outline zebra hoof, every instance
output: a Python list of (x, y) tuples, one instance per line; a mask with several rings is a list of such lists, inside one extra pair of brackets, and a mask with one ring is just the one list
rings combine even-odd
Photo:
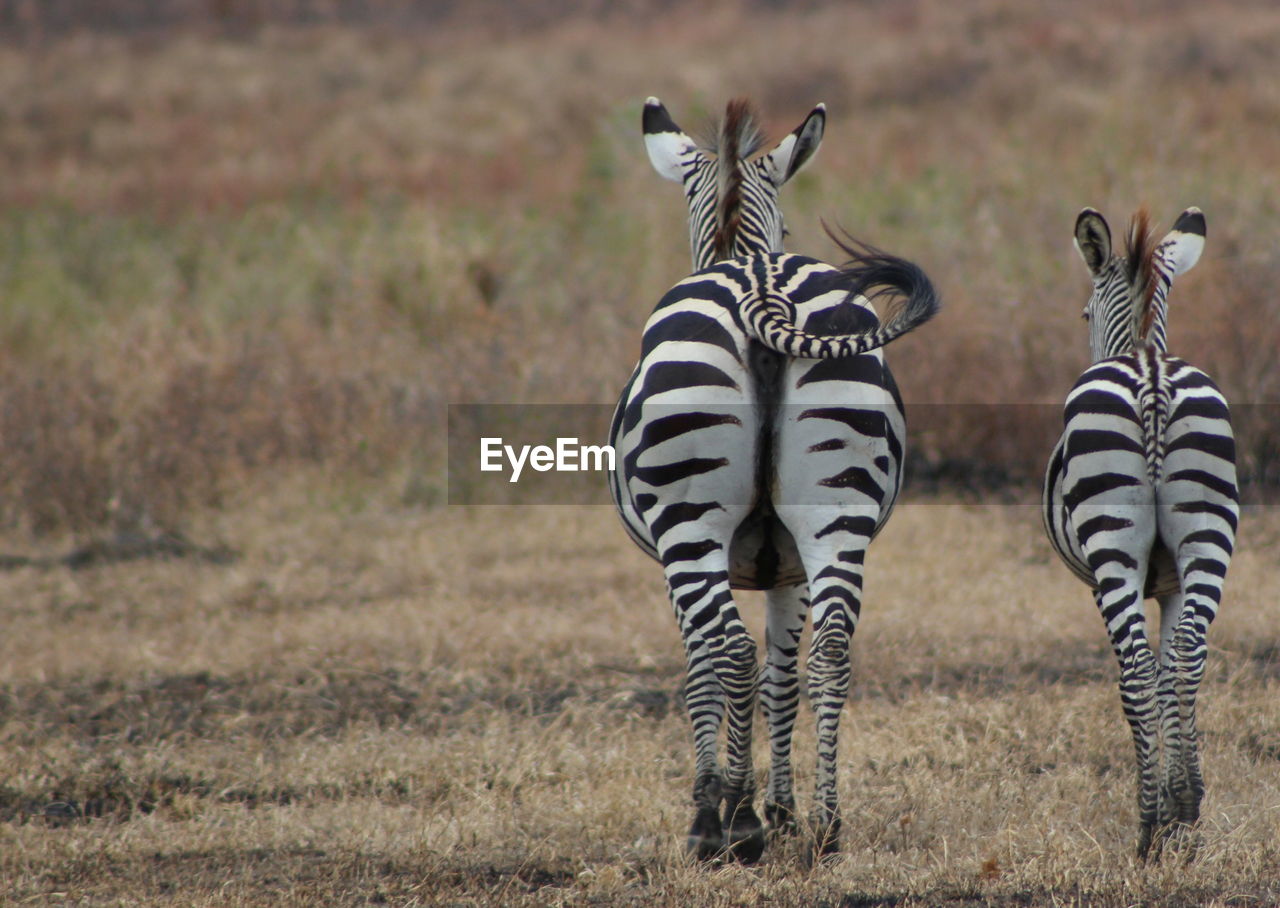
[(686, 848), (686, 853), (701, 863), (710, 861), (720, 856), (724, 847), (724, 840), (720, 819), (714, 807), (704, 807), (698, 811), (688, 833)]
[(797, 831), (798, 827), (795, 815), (794, 802), (790, 803), (766, 802), (764, 809), (766, 824), (770, 833), (774, 835), (789, 836), (794, 835)]
[(750, 805), (745, 805), (731, 812), (726, 807), (724, 825), (728, 840), (728, 851), (733, 859), (744, 864), (753, 864), (759, 861), (764, 851), (766, 840), (764, 828), (759, 818)]

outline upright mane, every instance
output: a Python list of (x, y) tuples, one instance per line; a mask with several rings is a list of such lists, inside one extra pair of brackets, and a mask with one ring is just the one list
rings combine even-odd
[(1144, 205), (1134, 215), (1130, 222), (1126, 236), (1126, 263), (1134, 304), (1132, 315), (1133, 337), (1135, 345), (1141, 344), (1151, 329), (1156, 313), (1152, 304), (1156, 287), (1153, 255), (1156, 244), (1156, 238), (1152, 231), (1149, 211)]
[(718, 260), (731, 256), (741, 216), (743, 175), (740, 163), (756, 154), (764, 144), (764, 137), (758, 125), (758, 119), (753, 106), (747, 98), (741, 97), (729, 101), (712, 150), (717, 155), (720, 192), (718, 227), (715, 238), (715, 253)]

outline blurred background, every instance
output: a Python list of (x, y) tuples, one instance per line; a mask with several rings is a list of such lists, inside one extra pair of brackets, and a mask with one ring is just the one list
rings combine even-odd
[(829, 127), (818, 159), (783, 192), (792, 251), (838, 260), (823, 221), (923, 265), (942, 292), (943, 315), (888, 350), (912, 422), (910, 491), (1031, 500), (1060, 425), (1060, 402), (1089, 357), (1080, 313), (1090, 286), (1070, 241), (1074, 217), (1085, 204), (1103, 209), (1118, 240), (1133, 210), (1146, 203), (1162, 231), (1190, 204), (1207, 213), (1207, 251), (1170, 294), (1170, 348), (1214, 374), (1234, 405), (1248, 500), (1261, 501), (1280, 478), (1280, 299), (1276, 217), (1280, 186), (1280, 9), (1268, 2), (857, 2), (545, 2), (354, 0), (0, 0), (0, 531), (26, 537), (179, 526), (200, 509), (232, 506), (290, 477), (352, 496), (389, 483), (405, 505), (433, 507), (447, 500), (445, 414), (448, 403), (611, 404), (630, 372), (644, 319), (662, 292), (690, 270), (683, 198), (649, 169), (638, 127), (643, 99), (658, 94), (688, 131), (701, 132), (732, 95), (751, 95), (776, 139), (824, 101)]

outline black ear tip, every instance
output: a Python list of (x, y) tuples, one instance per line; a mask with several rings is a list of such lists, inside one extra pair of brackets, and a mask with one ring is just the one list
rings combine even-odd
[(1178, 218), (1174, 226), (1174, 230), (1185, 233), (1195, 234), (1201, 236), (1206, 236), (1207, 227), (1205, 218), (1201, 210), (1193, 207), (1186, 210)]
[(1080, 212), (1076, 220), (1076, 225), (1079, 226), (1087, 220), (1094, 218), (1101, 218), (1102, 216), (1100, 211), (1092, 207), (1085, 207)]
[(666, 132), (678, 132), (679, 128), (674, 122), (665, 107), (658, 98), (650, 96), (646, 101), (643, 112), (642, 121), (643, 130), (646, 134)]

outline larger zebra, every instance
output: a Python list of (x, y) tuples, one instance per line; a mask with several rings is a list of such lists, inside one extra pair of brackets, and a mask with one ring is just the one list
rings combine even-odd
[[(837, 849), (840, 824), (836, 786), (837, 729), (850, 682), (849, 647), (860, 610), (864, 552), (891, 512), (900, 487), (905, 427), (902, 402), (879, 348), (934, 316), (939, 304), (927, 276), (910, 262), (848, 242), (852, 262), (842, 270), (800, 255), (782, 254), (783, 220), (777, 205), (778, 191), (816, 152), (826, 121), (822, 105), (766, 155), (752, 109), (744, 100), (730, 102), (713, 146), (701, 148), (679, 129), (659, 100), (650, 98), (644, 109), (643, 127), (648, 154), (659, 174), (684, 185), (696, 273), (675, 285), (661, 300), (644, 328), (641, 357), (617, 405), (610, 434), (618, 460), (610, 487), (626, 528), (642, 549), (660, 562), (687, 653), (686, 703), (697, 757), (688, 850), (702, 860), (725, 852), (742, 861), (757, 861), (766, 843), (763, 824), (755, 811), (751, 748), (753, 716), (759, 690), (772, 747), (764, 817), (772, 828), (794, 829), (791, 737), (799, 702), (798, 651), (807, 613), (813, 611), (813, 638), (807, 658), (808, 688), (818, 725), (815, 830), (823, 853)], [(761, 678), (756, 643), (738, 615), (731, 588), (767, 590), (765, 667)], [(882, 326), (863, 293), (873, 288), (903, 297), (897, 314)], [(722, 721), (727, 725), (725, 770), (718, 765), (717, 742)]]
[[(1194, 266), (1204, 246), (1205, 220), (1198, 208), (1184, 211), (1169, 234), (1157, 243), (1144, 210), (1132, 220), (1123, 254), (1112, 254), (1110, 229), (1101, 214), (1087, 207), (1076, 220), (1075, 243), (1093, 279), (1093, 291), (1085, 309), (1093, 364), (1080, 376), (1065, 402), (1064, 431), (1046, 470), (1042, 515), (1050, 541), (1065, 563), (1092, 588), (1119, 663), (1121, 700), (1132, 734), (1138, 762), (1139, 857), (1158, 853), (1163, 831), (1185, 830), (1196, 822), (1204, 789), (1197, 746), (1195, 699), (1205, 668), (1205, 634), (1218, 609), (1239, 515), (1233, 436), (1226, 401), (1206, 373), (1166, 353), (1166, 300), (1173, 278)], [(1145, 597), (1157, 597), (1160, 606), (1159, 661), (1149, 643), (1143, 606)]]

